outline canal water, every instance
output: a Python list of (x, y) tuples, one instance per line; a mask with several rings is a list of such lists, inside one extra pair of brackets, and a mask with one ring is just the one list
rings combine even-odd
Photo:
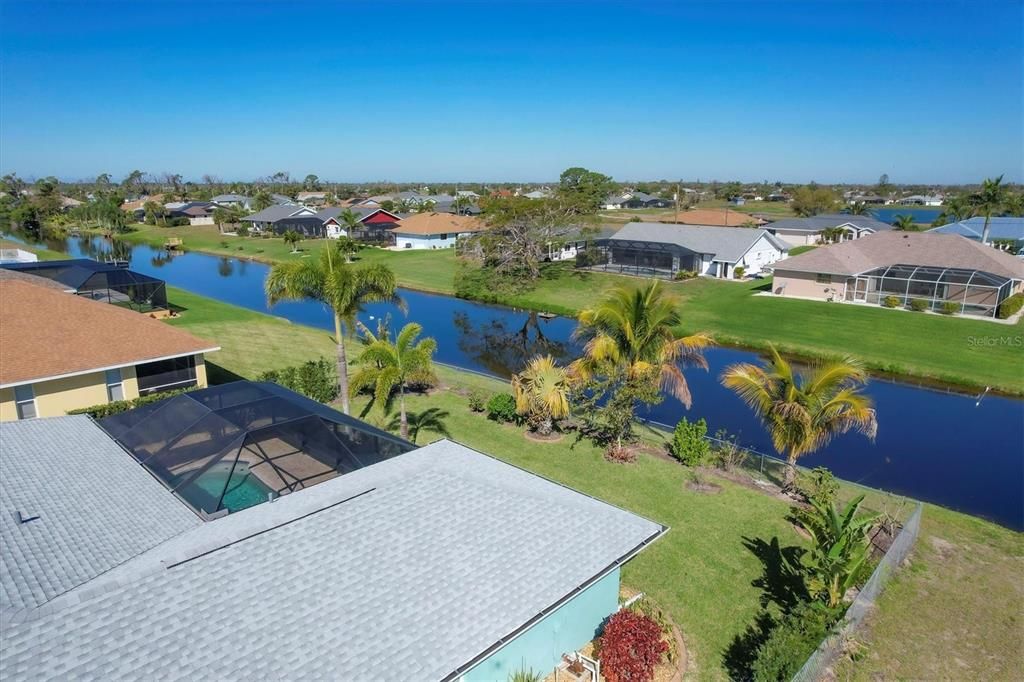
[[(989, 395), (982, 397), (876, 378), (866, 388), (876, 405), (879, 428), (875, 442), (855, 433), (841, 435), (821, 451), (801, 459), (801, 464), (828, 466), (838, 477), (982, 516), (1018, 530), (1024, 529), (1024, 400)], [(565, 362), (577, 356), (578, 348), (571, 337), (576, 322), (566, 318), (541, 319), (534, 313), (402, 289), (407, 314), (387, 305), (369, 305), (360, 319), (374, 329), (376, 319), (389, 315), (394, 329), (408, 320), (419, 322), (438, 343), (437, 361), (506, 378), (522, 367), (528, 357), (546, 352)], [(324, 307), (314, 302), (284, 303), (268, 309), (262, 290), (269, 266), (256, 262), (189, 252), (169, 258), (162, 250), (93, 238), (70, 238), (65, 242), (47, 244), (76, 257), (104, 258), (111, 255), (130, 260), (132, 268), (199, 294), (320, 328), (332, 329), (331, 317)], [(694, 399), (689, 411), (669, 398), (641, 415), (645, 418), (672, 426), (682, 417), (707, 419), (710, 434), (721, 428), (736, 436), (741, 444), (763, 453), (774, 453), (768, 435), (743, 403), (717, 381), (723, 370), (734, 362), (759, 362), (757, 353), (720, 347), (706, 352), (710, 370), (687, 369), (685, 373)], [(1006, 371), (1024, 371), (1023, 364)]]

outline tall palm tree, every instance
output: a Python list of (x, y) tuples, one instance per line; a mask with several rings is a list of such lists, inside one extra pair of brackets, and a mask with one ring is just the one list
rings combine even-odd
[[(625, 284), (608, 291), (595, 307), (581, 311), (575, 337), (585, 340), (584, 355), (572, 363), (571, 370), (581, 381), (589, 381), (595, 377), (619, 374), (625, 378), (625, 385), (659, 387), (688, 407), (692, 404), (692, 397), (681, 367), (688, 365), (708, 369), (702, 351), (713, 343), (710, 335), (702, 332), (677, 339), (674, 329), (681, 323), (677, 300), (665, 293), (660, 282), (655, 280), (640, 288)], [(632, 418), (635, 401), (630, 401), (625, 409)], [(620, 449), (624, 432), (616, 435)]]
[(864, 216), (870, 214), (870, 210), (865, 202), (861, 201), (859, 202), (854, 202), (848, 206), (847, 211), (850, 215)]
[(540, 434), (545, 436), (551, 433), (554, 420), (567, 417), (570, 411), (569, 396), (572, 387), (571, 374), (567, 368), (558, 366), (551, 355), (539, 355), (532, 358), (525, 369), (512, 377), (511, 384), (519, 414), (527, 417), (529, 425)]
[(421, 325), (409, 322), (398, 333), (393, 343), (383, 327), (376, 335), (363, 325), (358, 325), (367, 341), (359, 358), (360, 369), (353, 378), (351, 389), (353, 393), (371, 386), (374, 390), (374, 399), (384, 411), (389, 407), (395, 392), (399, 394), (400, 431), (403, 438), (409, 439), (409, 427), (405, 402), (405, 388), (411, 379), (432, 373), (432, 357), (438, 345), (432, 337), (416, 341), (422, 330)]
[(895, 229), (899, 231), (918, 231), (919, 228), (915, 222), (913, 216), (909, 214), (896, 215), (893, 224)]
[(945, 222), (940, 224), (945, 224), (949, 222), (958, 222), (975, 216), (975, 207), (972, 205), (970, 197), (965, 195), (956, 195), (945, 200), (943, 210), (939, 217)]
[(341, 225), (345, 230), (347, 238), (353, 238), (354, 231), (358, 230), (362, 227), (361, 220), (362, 216), (353, 211), (349, 208), (347, 208), (339, 214), (338, 218)]
[(333, 313), (339, 382), (343, 412), (349, 413), (348, 369), (344, 340), (345, 332), (354, 328), (357, 315), (366, 303), (381, 302), (401, 303), (396, 294), (396, 283), (394, 273), (384, 265), (353, 266), (346, 264), (336, 249), (329, 245), (320, 251), (320, 258), (274, 264), (264, 285), (267, 299), (271, 306), (282, 300), (314, 299), (329, 307)]
[(867, 381), (867, 372), (859, 361), (853, 358), (818, 365), (805, 376), (799, 375), (772, 345), (767, 368), (743, 362), (727, 367), (721, 378), (722, 384), (736, 393), (764, 423), (777, 451), (786, 457), (788, 464), (784, 480), (784, 488), (791, 488), (796, 476), (796, 462), (800, 456), (814, 452), (829, 443), (835, 435), (856, 429), (872, 440), (877, 432), (876, 414), (871, 399), (861, 393), (861, 388)]
[(985, 218), (982, 235), (982, 243), (988, 243), (989, 224), (992, 214), (1002, 209), (1007, 190), (1002, 184), (1003, 174), (995, 178), (984, 179), (981, 190), (973, 195), (972, 200), (978, 211)]

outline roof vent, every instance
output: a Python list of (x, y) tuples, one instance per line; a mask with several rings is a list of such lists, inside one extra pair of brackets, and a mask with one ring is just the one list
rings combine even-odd
[(20, 510), (14, 513), (15, 520), (20, 524), (25, 524), (32, 521), (40, 519), (40, 515), (23, 512)]

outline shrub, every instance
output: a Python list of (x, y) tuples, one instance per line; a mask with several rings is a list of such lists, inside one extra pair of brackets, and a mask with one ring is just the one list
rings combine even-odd
[(697, 272), (690, 270), (680, 270), (675, 273), (674, 278), (676, 280), (686, 280), (694, 278), (697, 276)]
[(707, 422), (702, 418), (695, 422), (690, 422), (684, 417), (678, 423), (674, 431), (672, 441), (669, 447), (670, 454), (684, 464), (690, 466), (697, 466), (703, 463), (709, 455), (710, 445), (705, 437), (707, 433)]
[(809, 502), (831, 506), (834, 502), (839, 490), (839, 482), (827, 467), (816, 467), (809, 472), (801, 473), (798, 477), (795, 485), (797, 492)]
[(151, 394), (128, 400), (115, 401), (104, 404), (68, 411), (69, 415), (86, 414), (95, 419), (100, 419), (117, 414), (149, 404), (167, 399), (194, 390), (194, 386), (186, 389), (177, 389)]
[(653, 620), (661, 629), (667, 645), (666, 658), (667, 662), (674, 663), (678, 660), (679, 653), (676, 640), (672, 630), (672, 621), (662, 609), (650, 599), (646, 597), (641, 597), (632, 603), (629, 608)]
[(236, 229), (236, 234), (243, 237), (248, 236), (250, 230), (248, 226), (244, 225), (239, 225)]
[(507, 393), (497, 393), (487, 402), (486, 407), (488, 418), (500, 422), (515, 422), (518, 418), (515, 401), (511, 394)]
[(508, 682), (542, 682), (544, 676), (539, 673), (535, 673), (532, 669), (528, 670), (518, 670), (509, 674), (508, 678)]
[(945, 315), (952, 315), (960, 312), (961, 306), (960, 304), (953, 301), (946, 301), (941, 304), (940, 312)]
[(839, 612), (814, 602), (803, 602), (778, 622), (764, 642), (758, 648), (756, 658), (752, 666), (753, 678), (761, 682), (788, 682), (800, 669), (809, 657), (829, 634), (839, 617)]
[(912, 299), (910, 302), (910, 308), (915, 311), (919, 312), (923, 312), (929, 309), (930, 305), (929, 301), (925, 299)]
[(735, 279), (740, 279), (745, 275), (746, 270), (744, 266), (735, 266), (733, 272)]
[(715, 435), (717, 442), (712, 450), (712, 458), (716, 466), (727, 471), (731, 471), (745, 460), (746, 454), (744, 450), (736, 441), (736, 436), (730, 436), (724, 429), (719, 429)]
[(882, 306), (889, 308), (897, 308), (900, 304), (900, 298), (893, 296), (886, 296), (882, 301)]
[(488, 401), (488, 396), (486, 392), (480, 389), (471, 389), (467, 396), (470, 411), (479, 413), (485, 411)]
[(228, 242), (224, 240), (223, 240), (219, 242), (219, 246), (222, 248), (228, 248), (229, 246)]
[(336, 399), (339, 393), (336, 365), (324, 357), (296, 366), (288, 367), (278, 370), (268, 370), (259, 375), (257, 380), (273, 382), (306, 396), (321, 403), (328, 403)]
[(602, 671), (608, 682), (646, 682), (653, 679), (656, 666), (661, 662), (669, 647), (664, 640), (661, 626), (648, 616), (624, 608), (610, 617), (598, 642), (599, 655)]
[(997, 310), (997, 316), (1001, 319), (1006, 319), (1012, 316), (1024, 308), (1024, 293), (1019, 293), (1011, 296), (1004, 300), (999, 306)]

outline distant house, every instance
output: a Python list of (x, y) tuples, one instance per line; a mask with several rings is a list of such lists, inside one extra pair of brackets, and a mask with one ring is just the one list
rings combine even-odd
[(211, 202), (197, 202), (199, 201), (164, 205), (168, 210), (170, 217), (183, 217), (188, 219), (190, 225), (214, 225), (213, 212), (217, 206)]
[(674, 206), (674, 202), (670, 199), (658, 197), (641, 192), (633, 192), (622, 204), (623, 208), (639, 209), (640, 208), (669, 208)]
[(61, 196), (61, 211), (66, 213), (67, 212), (82, 205), (83, 202), (66, 196)]
[(0, 421), (64, 415), (67, 411), (177, 388), (206, 385), (204, 354), (220, 349), (184, 331), (117, 305), (111, 305), (21, 280), (0, 278), (0, 346), (3, 350), (3, 361), (0, 365)]
[(256, 232), (272, 232), (279, 234), (292, 230), (311, 238), (322, 237), (324, 233), (324, 220), (317, 216), (317, 212), (310, 208), (291, 205), (272, 205), (254, 214), (245, 217), (240, 220), (250, 224), (250, 229)]
[(763, 229), (635, 222), (627, 224), (603, 243), (596, 245), (602, 261), (594, 263), (588, 258), (587, 267), (626, 274), (672, 278), (681, 271), (719, 278), (734, 278), (737, 267), (742, 267), (745, 276), (757, 274), (786, 256), (788, 245)]
[(296, 201), (289, 196), (273, 193), (270, 196), (273, 202), (278, 205), (291, 206), (298, 205)]
[(251, 208), (253, 202), (252, 198), (238, 194), (220, 194), (211, 198), (211, 202), (225, 208), (230, 207), (238, 207), (247, 209)]
[(404, 249), (432, 249), (454, 247), (458, 239), (482, 231), (486, 226), (477, 218), (447, 213), (426, 212), (412, 214), (403, 218), (397, 226), (390, 229), (395, 239), (395, 246)]
[(764, 226), (767, 231), (793, 246), (810, 245), (819, 243), (825, 230), (836, 228), (842, 229), (844, 234), (843, 239), (856, 239), (873, 233), (892, 230), (893, 226), (869, 216), (861, 216), (846, 214), (824, 214), (806, 218), (786, 218), (772, 222)]
[(848, 203), (851, 204), (879, 205), (883, 205), (887, 203), (886, 198), (878, 195), (852, 194), (848, 197)]
[(545, 199), (551, 197), (551, 192), (547, 190), (534, 190), (521, 195), (530, 199)]
[(895, 200), (896, 203), (902, 205), (913, 205), (937, 207), (942, 205), (943, 197), (936, 195), (912, 195)]
[(621, 225), (605, 225), (595, 229), (573, 230), (552, 241), (547, 244), (547, 261), (563, 261), (575, 259), (578, 255), (589, 247), (604, 243), (621, 229)]
[(297, 192), (296, 199), (300, 204), (307, 206), (322, 206), (326, 201), (328, 194), (327, 192), (317, 191), (302, 191), (304, 192)]
[[(370, 207), (328, 207), (320, 210), (316, 214), (323, 222), (326, 237), (334, 239), (344, 236), (350, 237), (359, 241), (387, 243), (391, 242), (393, 238), (390, 230), (398, 225), (401, 219), (398, 215), (380, 208)], [(348, 210), (359, 217), (359, 226), (350, 233), (341, 217)]]
[(929, 233), (946, 234), (956, 234), (982, 243), (991, 244), (1014, 253), (1021, 253), (1024, 249), (1024, 217), (992, 217), (989, 221), (988, 234), (985, 234), (985, 217), (974, 217), (969, 219), (945, 225), (931, 229)]
[(630, 194), (615, 194), (607, 196), (602, 207), (607, 210), (615, 210), (622, 209), (631, 196)]
[(1024, 260), (956, 234), (887, 231), (871, 234), (855, 240), (824, 246), (777, 263), (774, 270), (773, 292), (783, 296), (879, 305), (909, 306), (913, 300), (921, 300), (930, 310), (942, 310), (952, 304), (957, 312), (994, 318), (1000, 303), (1008, 297), (1024, 290)]

